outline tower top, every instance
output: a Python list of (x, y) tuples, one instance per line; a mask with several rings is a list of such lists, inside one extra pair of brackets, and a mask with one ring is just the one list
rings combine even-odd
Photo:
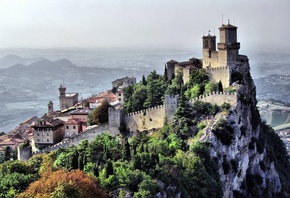
[(218, 28), (221, 30), (224, 29), (237, 29), (237, 27), (233, 25), (232, 26), (229, 22), (228, 24), (222, 24), (222, 26)]

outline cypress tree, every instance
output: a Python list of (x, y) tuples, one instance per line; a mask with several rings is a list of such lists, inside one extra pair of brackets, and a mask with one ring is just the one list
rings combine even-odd
[(130, 146), (128, 140), (128, 138), (126, 138), (124, 144), (123, 142), (122, 152), (122, 156), (123, 160), (128, 160), (128, 162), (131, 158)]
[(164, 79), (167, 83), (168, 79), (168, 78), (167, 74), (167, 72), (168, 74), (166, 65), (165, 63), (164, 74)]

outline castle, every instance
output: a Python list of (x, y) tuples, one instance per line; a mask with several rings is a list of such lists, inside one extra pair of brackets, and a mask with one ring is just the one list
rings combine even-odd
[(202, 60), (197, 59), (193, 58), (188, 61), (184, 62), (178, 62), (174, 60), (168, 61), (166, 65), (167, 69), (167, 75), (168, 79), (172, 79), (172, 77), (177, 75), (177, 72), (182, 71), (184, 83), (187, 83), (189, 80), (190, 71), (194, 69), (205, 69), (211, 80), (217, 83), (220, 81), (222, 83), (223, 87), (227, 87), (234, 83), (234, 79), (232, 78), (232, 74), (235, 67), (244, 59), (242, 55), (239, 55), (240, 44), (237, 40), (237, 27), (232, 25), (229, 22), (228, 24), (224, 24), (219, 28), (220, 36), (220, 43), (216, 44), (216, 36), (210, 34), (210, 31), (207, 36), (202, 36), (203, 56)]
[[(235, 75), (238, 68), (242, 63), (248, 61), (247, 57), (243, 55), (239, 55), (240, 44), (237, 40), (237, 27), (229, 24), (224, 24), (219, 28), (220, 34), (220, 43), (216, 44), (216, 36), (209, 34), (202, 37), (203, 49), (203, 59), (192, 58), (184, 62), (178, 62), (174, 60), (168, 61), (166, 65), (167, 73), (167, 78), (170, 80), (180, 72), (182, 73), (183, 81), (186, 84), (189, 80), (191, 71), (194, 70), (204, 69), (208, 75), (209, 79), (210, 80), (216, 83), (221, 82), (224, 88), (230, 86), (238, 79)], [(132, 131), (138, 131), (149, 130), (155, 128), (161, 128), (164, 123), (164, 119), (166, 118), (168, 123), (173, 121), (174, 114), (177, 109), (179, 97), (177, 96), (169, 96), (165, 95), (164, 105), (154, 107), (125, 115), (121, 109), (116, 110), (110, 107), (109, 112), (109, 128), (111, 131), (118, 130), (123, 122), (126, 126), (127, 130)], [(220, 105), (227, 101), (232, 106), (236, 106), (237, 96), (226, 92), (222, 93), (213, 93), (195, 99), (189, 102), (192, 104), (195, 100), (199, 100), (210, 103)]]

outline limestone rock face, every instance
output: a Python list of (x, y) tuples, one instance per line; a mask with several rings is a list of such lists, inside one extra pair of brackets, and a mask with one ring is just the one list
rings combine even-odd
[(210, 150), (212, 157), (216, 157), (218, 159), (220, 179), (223, 185), (224, 197), (234, 197), (234, 192), (237, 191), (240, 193), (247, 190), (245, 187), (246, 180), (253, 176), (256, 176), (260, 178), (261, 188), (266, 188), (266, 182), (270, 183), (272, 193), (276, 193), (281, 191), (281, 184), (280, 179), (275, 167), (274, 163), (267, 159), (266, 154), (267, 150), (264, 148), (260, 148), (256, 145), (259, 138), (259, 134), (262, 133), (260, 124), (261, 124), (259, 112), (256, 107), (256, 89), (250, 74), (250, 68), (247, 58), (246, 61), (242, 61), (237, 67), (232, 69), (232, 73), (234, 72), (242, 74), (243, 78), (239, 84), (241, 84), (237, 92), (237, 104), (236, 108), (233, 108), (228, 115), (220, 114), (219, 116), (226, 120), (228, 124), (232, 127), (234, 134), (232, 138), (232, 142), (228, 145), (224, 145), (216, 136), (212, 134), (210, 139), (212, 144)]

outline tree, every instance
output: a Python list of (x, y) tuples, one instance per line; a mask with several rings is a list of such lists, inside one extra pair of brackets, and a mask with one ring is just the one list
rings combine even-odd
[(168, 75), (167, 77), (168, 74), (166, 65), (165, 64), (164, 73), (164, 80), (167, 81), (168, 81)]
[(12, 152), (12, 148), (10, 146), (6, 146), (8, 147), (5, 147), (4, 152), (4, 161), (8, 161), (9, 160), (13, 157)]
[(147, 82), (145, 76), (143, 74), (142, 79), (142, 85), (146, 86), (147, 84)]
[(80, 198), (85, 197), (90, 198), (99, 197), (101, 198), (106, 196), (103, 190), (100, 189), (97, 183), (96, 179), (79, 170), (75, 170), (68, 172), (61, 169), (60, 170), (53, 172), (47, 177), (42, 177), (37, 181), (32, 183), (26, 191), (22, 193), (18, 196), (19, 198), (42, 197), (67, 197)]
[(90, 124), (92, 125), (97, 124), (97, 125), (107, 123), (108, 121), (108, 110), (111, 106), (108, 101), (104, 101), (101, 105), (94, 109), (92, 113), (90, 114), (90, 118), (92, 118), (88, 120), (90, 120)]
[(128, 162), (131, 158), (130, 145), (129, 146), (128, 138), (126, 138), (122, 146), (122, 156), (123, 160), (128, 160)]
[(223, 92), (223, 86), (221, 81), (219, 81), (218, 84), (218, 92)]

